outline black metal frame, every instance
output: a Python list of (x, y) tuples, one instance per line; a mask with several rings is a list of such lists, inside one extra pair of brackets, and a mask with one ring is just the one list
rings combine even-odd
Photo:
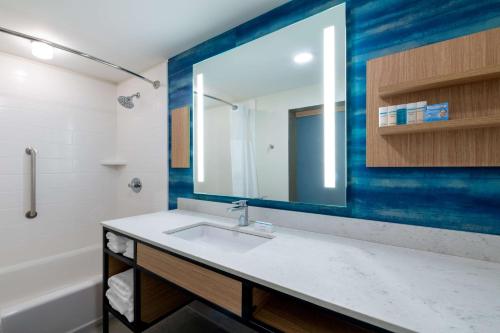
[[(150, 323), (143, 323), (140, 318), (141, 308), (140, 281), (141, 273), (145, 273), (163, 281), (176, 288), (185, 292), (193, 298), (205, 304), (247, 326), (260, 332), (269, 333), (280, 331), (254, 318), (253, 317), (254, 306), (253, 305), (253, 288), (257, 288), (287, 297), (311, 307), (332, 312), (341, 319), (358, 326), (374, 332), (391, 332), (389, 331), (322, 307), (317, 305), (276, 290), (245, 279), (211, 266), (162, 248), (108, 228), (103, 227), (103, 286), (102, 290), (103, 304), (103, 333), (109, 333), (109, 312), (133, 332), (142, 332), (158, 323), (183, 307), (184, 305), (167, 313), (154, 321)], [(242, 313), (241, 317), (189, 291), (142, 267), (137, 264), (137, 247), (138, 243), (143, 244), (175, 257), (215, 272), (241, 282), (242, 284)], [(112, 256), (134, 269), (134, 322), (130, 323), (123, 315), (111, 308), (105, 295), (109, 271), (109, 256)], [(134, 260), (132, 260), (109, 250), (106, 246), (106, 233), (109, 231), (121, 236), (134, 240)]]

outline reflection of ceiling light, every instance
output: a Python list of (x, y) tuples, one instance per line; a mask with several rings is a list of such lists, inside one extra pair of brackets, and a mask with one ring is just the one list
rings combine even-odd
[(32, 54), (36, 57), (45, 60), (49, 60), (53, 58), (53, 47), (44, 43), (36, 41), (31, 42), (32, 48)]
[(305, 53), (301, 53), (294, 56), (294, 62), (298, 64), (304, 64), (309, 62), (312, 61), (313, 57), (313, 55), (312, 54), (308, 52), (303, 52)]

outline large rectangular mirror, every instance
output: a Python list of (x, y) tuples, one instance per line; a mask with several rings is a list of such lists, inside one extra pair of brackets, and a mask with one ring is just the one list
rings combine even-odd
[(194, 193), (329, 205), (344, 206), (346, 202), (346, 54), (345, 5), (342, 4), (231, 50), (194, 65)]

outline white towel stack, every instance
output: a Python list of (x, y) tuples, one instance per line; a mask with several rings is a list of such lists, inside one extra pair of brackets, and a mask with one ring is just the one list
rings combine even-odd
[(126, 242), (126, 249), (124, 253), (122, 254), (125, 256), (132, 259), (134, 258), (134, 241), (129, 239)]
[(120, 253), (127, 257), (134, 259), (134, 244), (133, 240), (131, 240), (125, 237), (119, 236), (111, 232), (106, 232), (106, 238), (108, 239), (107, 246), (110, 250), (116, 253)]
[(133, 268), (113, 276), (108, 279), (108, 284), (109, 288), (106, 292), (106, 296), (112, 308), (117, 311), (121, 314), (125, 316), (129, 322), (133, 322), (134, 318), (134, 311), (133, 288)]

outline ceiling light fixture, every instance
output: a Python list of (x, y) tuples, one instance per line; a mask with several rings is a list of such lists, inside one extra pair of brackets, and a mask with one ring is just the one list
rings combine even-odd
[(45, 60), (49, 60), (53, 58), (53, 55), (54, 51), (53, 47), (49, 45), (42, 42), (34, 41), (33, 40), (31, 44), (32, 48), (32, 55), (36, 57)]
[(304, 53), (300, 53), (294, 56), (294, 62), (298, 64), (305, 64), (313, 60), (313, 58), (314, 58), (312, 54), (308, 52), (302, 52)]

